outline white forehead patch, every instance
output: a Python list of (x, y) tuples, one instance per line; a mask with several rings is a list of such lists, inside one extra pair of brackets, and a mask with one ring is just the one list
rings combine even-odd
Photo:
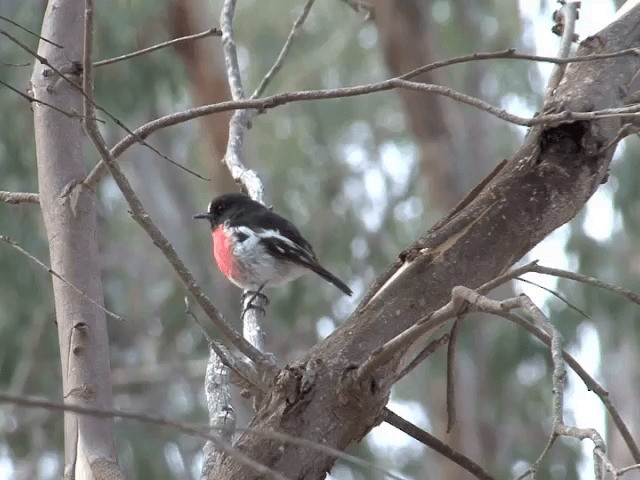
[(212, 213), (212, 207), (213, 201), (212, 201), (208, 204), (207, 211), (208, 213)]

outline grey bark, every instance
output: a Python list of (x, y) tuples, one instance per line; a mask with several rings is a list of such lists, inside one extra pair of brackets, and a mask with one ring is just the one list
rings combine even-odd
[[(399, 357), (360, 384), (351, 382), (353, 367), (361, 364), (373, 351), (424, 316), (448, 302), (453, 286), (460, 285), (474, 288), (505, 271), (551, 232), (575, 216), (606, 177), (614, 148), (601, 151), (616, 135), (623, 123), (620, 117), (591, 122), (573, 122), (553, 127), (538, 127), (531, 130), (523, 145), (494, 179), (467, 204), (401, 254), (398, 259), (378, 280), (367, 297), (345, 324), (299, 359), (283, 369), (273, 385), (265, 404), (251, 422), (251, 427), (288, 433), (341, 449), (360, 439), (381, 420), (381, 412), (388, 399)], [(545, 110), (549, 112), (582, 111), (622, 106), (627, 86), (640, 67), (640, 57), (626, 57), (571, 65)], [(236, 446), (253, 458), (295, 479), (321, 479), (333, 464), (334, 458), (246, 433), (236, 442)], [(640, 46), (640, 6), (581, 44), (579, 55), (610, 52)], [(209, 479), (257, 478), (255, 473), (230, 456), (219, 460)], [(304, 374), (312, 368), (314, 376)]]
[[(94, 195), (85, 189), (76, 197), (65, 195), (71, 185), (82, 181), (88, 172), (82, 153), (83, 133), (78, 119), (71, 119), (49, 108), (33, 103), (41, 207), (48, 239), (52, 268), (98, 303), (103, 304), (102, 283), (100, 273)], [(112, 402), (108, 342), (105, 313), (64, 283), (54, 278), (53, 283), (62, 368), (62, 392), (66, 402), (95, 408), (111, 408)], [(116, 464), (112, 419), (64, 414), (65, 455), (64, 477), (78, 479), (123, 478)], [(38, 53), (63, 72), (78, 71), (72, 63), (82, 59), (84, 2), (80, 0), (50, 0), (46, 11), (42, 31), (44, 37), (64, 46), (62, 50), (45, 42), (40, 43)], [(61, 79), (46, 66), (37, 62), (31, 80), (33, 96), (67, 111), (81, 112), (81, 96), (77, 89)], [(76, 83), (79, 77), (70, 73), (69, 77)]]

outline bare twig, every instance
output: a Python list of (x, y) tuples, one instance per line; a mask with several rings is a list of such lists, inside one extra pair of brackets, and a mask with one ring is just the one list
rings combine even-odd
[(596, 278), (565, 270), (542, 266), (538, 265), (537, 260), (516, 268), (484, 284), (476, 290), (479, 293), (485, 294), (502, 284), (526, 273), (536, 273), (568, 279), (594, 286), (611, 292), (624, 298), (636, 304), (640, 305), (640, 295), (622, 287), (610, 284)]
[(35, 102), (42, 105), (46, 106), (70, 118), (82, 118), (82, 115), (73, 112), (69, 112), (59, 108), (51, 104), (35, 98), (25, 93), (1, 80), (0, 79), (0, 84), (3, 85), (19, 95), (31, 103), (31, 102)]
[(91, 408), (65, 403), (60, 403), (29, 397), (11, 395), (0, 392), (0, 403), (9, 403), (32, 408), (41, 408), (56, 411), (65, 411), (102, 418), (123, 418), (176, 429), (186, 434), (204, 438), (215, 443), (218, 448), (242, 463), (252, 468), (258, 473), (272, 479), (279, 480), (290, 480), (285, 476), (254, 460), (232, 446), (218, 435), (202, 428), (153, 416), (115, 410)]
[[(575, 26), (578, 15), (579, 2), (568, 2), (563, 5), (561, 9), (555, 12), (554, 16), (561, 28), (561, 40), (558, 55), (559, 58), (568, 58), (570, 53), (572, 43), (574, 42)], [(551, 99), (563, 76), (566, 68), (566, 64), (556, 64), (553, 69), (546, 87), (544, 98), (545, 102)]]
[[(244, 109), (255, 109), (261, 112), (284, 105), (295, 102), (343, 98), (391, 90), (397, 88), (410, 88), (446, 96), (456, 99), (465, 98), (468, 104), (492, 114), (503, 120), (527, 127), (538, 125), (553, 125), (575, 121), (591, 121), (599, 118), (620, 117), (640, 118), (640, 106), (634, 105), (626, 107), (607, 109), (590, 112), (564, 112), (528, 118), (510, 114), (503, 109), (491, 105), (478, 99), (461, 94), (445, 87), (409, 82), (402, 84), (394, 84), (396, 80), (401, 81), (408, 75), (416, 75), (422, 71), (428, 71), (433, 64), (398, 77), (380, 82), (352, 87), (283, 93), (257, 99), (235, 100), (197, 107), (164, 116), (143, 125), (134, 131), (134, 135), (130, 135), (124, 138), (111, 149), (112, 154), (116, 159), (131, 146), (159, 130), (203, 116), (229, 111)], [(106, 173), (106, 168), (102, 162), (94, 168), (82, 183), (92, 188), (99, 183)], [(557, 59), (562, 62), (599, 60), (602, 56), (594, 55), (586, 57), (577, 57), (570, 59)], [(609, 58), (639, 53), (638, 48), (604, 55)], [(502, 52), (491, 54), (476, 54), (484, 55), (488, 58), (510, 58)], [(458, 63), (484, 59), (468, 56), (463, 58)], [(518, 58), (537, 60), (537, 57), (519, 54)], [(540, 61), (551, 61), (554, 57), (538, 57), (546, 60)], [(251, 173), (245, 174), (247, 178), (252, 178)], [(241, 169), (236, 175), (242, 177)], [(444, 66), (445, 62), (438, 62), (440, 66)], [(450, 64), (456, 63), (449, 60)]]
[(564, 384), (566, 375), (564, 357), (565, 353), (562, 347), (562, 336), (541, 311), (524, 293), (518, 297), (499, 302), (489, 299), (466, 287), (454, 287), (452, 294), (452, 300), (457, 298), (466, 302), (476, 310), (502, 316), (506, 316), (509, 311), (516, 308), (524, 309), (534, 321), (531, 325), (535, 330), (543, 332), (547, 339), (553, 365), (552, 382), (553, 386), (552, 417), (553, 427), (548, 441), (540, 456), (519, 478), (525, 478), (530, 475), (535, 475), (541, 462), (552, 446), (556, 438), (560, 436), (569, 436), (580, 440), (589, 439), (594, 443), (594, 467), (596, 472), (600, 471), (602, 463), (601, 457), (606, 454), (606, 446), (600, 434), (594, 428), (580, 428), (567, 425), (563, 420)]
[(71, 288), (84, 298), (97, 307), (109, 316), (120, 321), (124, 321), (124, 318), (112, 312), (90, 297), (87, 294), (67, 280), (40, 260), (22, 248), (18, 243), (6, 236), (0, 234), (0, 240), (13, 248), (34, 262), (47, 271), (47, 272), (61, 281)]
[(448, 343), (450, 334), (446, 333), (441, 336), (433, 340), (423, 349), (416, 356), (407, 366), (403, 368), (397, 376), (398, 380), (405, 376), (419, 364), (427, 358), (440, 347)]
[(127, 54), (112, 58), (99, 61), (93, 63), (93, 67), (100, 67), (122, 61), (153, 52), (160, 49), (176, 45), (177, 44), (200, 39), (212, 36), (221, 36), (221, 31), (217, 28), (214, 27), (199, 33), (194, 34), (177, 38), (164, 42), (139, 50)]
[(640, 306), (640, 295), (618, 286), (607, 283), (596, 278), (560, 269), (540, 266), (541, 265), (534, 264), (529, 267), (527, 271), (573, 280), (600, 288), (609, 291), (626, 299)]
[(32, 31), (12, 20), (0, 14), (0, 19), (5, 21), (11, 24), (28, 33), (37, 38), (58, 48), (63, 48), (62, 46), (48, 39), (43, 37)]
[(617, 52), (579, 56), (568, 58), (559, 56), (555, 57), (518, 53), (514, 47), (501, 51), (481, 53), (476, 53), (435, 62), (415, 69), (398, 78), (409, 79), (426, 72), (453, 65), (475, 61), (506, 59), (534, 61), (544, 63), (550, 63), (558, 65), (566, 65), (570, 63), (575, 63), (588, 62), (625, 56), (636, 56), (640, 55), (640, 49), (636, 48), (625, 49)]
[(455, 424), (456, 418), (456, 395), (455, 397), (456, 364), (455, 353), (459, 331), (464, 317), (459, 317), (454, 321), (450, 331), (447, 351), (446, 388), (447, 423), (447, 433), (449, 433)]
[(391, 425), (397, 428), (418, 441), (449, 459), (470, 473), (480, 480), (495, 480), (493, 476), (487, 472), (479, 465), (459, 452), (442, 442), (437, 438), (391, 411), (385, 407), (384, 412), (384, 420)]
[(436, 311), (422, 318), (415, 324), (384, 344), (383, 346), (375, 350), (364, 363), (355, 370), (354, 378), (356, 382), (362, 381), (372, 375), (379, 367), (388, 363), (388, 361), (397, 355), (404, 352), (413, 344), (428, 332), (433, 330), (448, 320), (457, 316), (462, 311), (465, 306), (459, 297), (452, 297), (451, 301)]
[(250, 98), (254, 99), (260, 96), (271, 81), (281, 68), (288, 53), (292, 45), (308, 15), (312, 7), (315, 0), (307, 0), (301, 13), (295, 21), (291, 30), (276, 60), (273, 65), (264, 77)]
[(610, 148), (618, 144), (622, 140), (628, 136), (632, 134), (640, 132), (640, 128), (631, 123), (625, 123), (618, 131), (614, 137), (608, 143), (598, 150), (598, 155), (604, 154)]
[[(230, 342), (244, 354), (267, 371), (272, 368), (263, 355), (244, 339), (227, 323), (219, 312), (202, 291), (195, 281), (191, 273), (177, 254), (173, 247), (152, 221), (123, 173), (108, 150), (93, 118), (94, 104), (91, 99), (92, 91), (91, 41), (87, 41), (85, 46), (83, 84), (87, 94), (84, 99), (85, 118), (84, 125), (88, 135), (94, 144), (130, 207), (131, 215), (150, 237), (155, 245), (161, 250), (180, 278), (187, 289), (194, 297), (214, 324)], [(91, 25), (85, 33), (90, 40)]]
[(4, 202), (6, 203), (13, 204), (26, 203), (39, 204), (39, 194), (35, 193), (16, 192), (0, 191), (0, 202)]
[(574, 310), (574, 311), (588, 319), (592, 318), (585, 312), (576, 306), (571, 303), (558, 292), (552, 289), (546, 287), (530, 280), (525, 279), (520, 277), (515, 277), (514, 280), (515, 280), (532, 285), (545, 291), (557, 298), (564, 303), (570, 308)]
[[(68, 77), (65, 72), (55, 67), (45, 58), (27, 46), (5, 31), (0, 28), (0, 34), (5, 36), (24, 50), (33, 56), (41, 63), (49, 68), (54, 72), (63, 80), (82, 95), (85, 100), (89, 100), (93, 107), (97, 108), (113, 121), (117, 125), (128, 133), (137, 142), (151, 150), (165, 160), (186, 172), (204, 180), (209, 181), (210, 179), (174, 161), (146, 142), (127, 126), (118, 118), (96, 103), (93, 98), (93, 93), (90, 97), (82, 87)], [(83, 66), (72, 63), (70, 67), (70, 74), (79, 75), (86, 70)], [(101, 121), (95, 118), (94, 121)]]

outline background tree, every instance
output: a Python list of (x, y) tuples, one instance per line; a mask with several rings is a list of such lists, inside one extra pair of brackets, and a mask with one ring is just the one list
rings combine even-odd
[[(428, 107), (438, 121), (424, 124), (409, 107), (434, 98), (421, 94), (408, 101), (401, 95), (390, 93), (373, 97), (295, 104), (255, 118), (244, 154), (264, 178), (272, 204), (302, 227), (321, 257), (343, 277), (353, 274), (351, 284), (360, 296), (381, 270), (489, 170), (494, 160), (514, 151), (514, 132), (492, 127), (487, 116), (446, 101), (439, 107)], [(128, 322), (109, 325), (116, 406), (204, 422), (201, 381), (207, 345), (183, 311), (184, 290), (166, 263), (127, 217), (127, 208), (110, 179), (104, 180), (97, 193), (102, 271), (107, 307), (124, 315)], [(372, 82), (445, 56), (518, 46), (517, 14), (489, 2), (466, 8), (444, 2), (414, 5), (414, 25), (439, 53), (395, 66), (391, 60), (404, 59), (387, 34), (406, 31), (389, 23), (406, 21), (402, 15), (387, 16), (380, 5), (372, 23), (339, 2), (317, 2), (283, 70), (266, 93)], [(535, 459), (545, 440), (543, 419), (549, 410), (548, 384), (550, 368), (544, 348), (536, 346), (527, 336), (492, 323), (464, 328), (459, 355), (463, 404), (457, 406), (461, 430), (473, 432), (458, 447), (497, 475), (523, 470), (520, 462)], [(2, 382), (14, 392), (62, 395), (58, 374), (53, 375), (49, 366), (58, 364), (48, 280), (22, 257), (6, 247), (0, 250), (3, 341)], [(238, 306), (213, 280), (206, 262), (209, 236), (189, 219), (212, 195), (207, 184), (183, 173), (140, 145), (121, 161), (152, 219), (174, 244), (202, 285), (210, 285), (216, 304), (231, 319), (237, 318)], [(210, 98), (191, 56), (179, 51), (184, 67), (168, 49), (135, 59), (96, 69), (96, 99), (129, 126), (187, 106), (189, 92), (198, 104)], [(295, 360), (346, 318), (356, 304), (307, 279), (273, 292), (266, 349), (275, 352), (281, 364)], [(134, 477), (170, 478), (197, 475), (201, 441), (128, 422), (116, 423), (120, 467)], [(11, 408), (2, 412), (6, 432), (4, 462), (13, 473), (24, 478), (60, 476), (61, 420), (56, 414)], [(96, 14), (96, 58), (106, 58), (169, 38), (179, 28), (174, 4), (140, 2), (115, 6), (108, 15)], [(249, 93), (272, 63), (301, 5), (289, 1), (256, 17), (253, 2), (242, 2), (234, 20), (246, 87)], [(541, 91), (534, 63), (514, 72), (510, 62), (470, 63), (448, 77), (443, 69), (439, 82), (495, 103)], [(3, 190), (37, 191), (30, 115), (19, 97), (7, 91), (0, 99), (4, 111), (16, 112), (2, 127)], [(404, 407), (410, 418), (441, 433), (445, 364), (437, 357), (395, 387), (391, 404)], [(198, 152), (200, 136), (206, 145), (225, 144), (197, 132), (191, 124), (183, 124), (153, 137), (150, 143), (170, 157), (200, 171), (210, 171), (216, 192), (226, 188), (215, 167), (220, 156)], [(1, 231), (43, 259), (47, 251), (36, 206), (2, 206)], [(435, 459), (424, 460), (422, 448), (403, 443), (390, 458), (380, 454), (375, 440), (368, 440), (352, 451), (419, 478), (433, 467)], [(575, 476), (577, 452), (564, 447), (544, 467), (548, 476)], [(37, 32), (42, 10), (37, 16), (31, 6), (8, 2), (0, 12)], [(573, 318), (571, 322), (558, 320), (568, 340), (579, 344), (585, 325), (572, 310), (550, 304), (553, 310)], [(604, 262), (603, 250), (617, 258), (629, 258), (616, 252), (621, 244), (603, 246), (579, 239), (584, 220), (577, 221), (573, 247), (586, 257), (590, 243)], [(601, 343), (602, 358), (619, 345), (614, 330), (629, 343), (629, 327), (602, 319), (602, 330), (613, 339)], [(23, 88), (30, 76), (30, 67), (2, 67), (2, 80)], [(615, 299), (587, 295), (581, 304), (574, 287), (564, 294), (590, 313)], [(17, 64), (34, 60), (7, 40), (0, 45), (3, 62)], [(365, 469), (340, 464), (334, 473), (337, 478), (370, 476)], [(633, 212), (633, 187), (619, 188), (620, 211)], [(477, 34), (482, 19), (498, 23), (493, 36)], [(124, 134), (116, 127), (104, 126), (106, 140), (112, 145)], [(622, 234), (633, 221), (632, 213), (623, 214), (615, 234)], [(202, 125), (200, 132), (225, 133), (225, 123)], [(220, 7), (193, 2), (186, 8), (217, 13)], [(192, 44), (220, 51), (215, 37)], [(449, 155), (461, 164), (447, 171), (453, 161), (434, 164)], [(445, 460), (438, 471), (443, 478), (461, 474), (447, 472)], [(621, 172), (622, 181), (634, 185), (632, 172)], [(628, 343), (624, 359), (634, 359), (635, 351)], [(613, 274), (605, 279), (634, 287)], [(580, 272), (601, 276), (595, 265)], [(616, 307), (632, 312), (631, 307), (620, 300)], [(85, 157), (92, 162), (96, 155), (87, 147)], [(454, 135), (468, 131), (464, 141)], [(208, 67), (217, 61), (198, 60)], [(244, 425), (249, 410), (238, 419)]]

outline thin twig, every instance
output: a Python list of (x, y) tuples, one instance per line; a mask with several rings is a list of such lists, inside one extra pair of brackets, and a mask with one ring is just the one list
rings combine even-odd
[(550, 63), (558, 65), (566, 65), (572, 63), (576, 63), (589, 62), (606, 59), (617, 58), (623, 56), (640, 56), (640, 49), (636, 48), (625, 49), (617, 52), (579, 56), (568, 58), (558, 56), (554, 57), (520, 53), (514, 48), (510, 48), (505, 50), (495, 52), (477, 53), (456, 57), (446, 60), (439, 61), (423, 66), (417, 68), (399, 77), (403, 79), (409, 79), (426, 72), (445, 67), (459, 64), (477, 61), (506, 59), (534, 61), (544, 63)]
[(11, 204), (27, 203), (36, 204), (40, 204), (39, 194), (35, 193), (17, 192), (0, 191), (0, 202), (3, 202)]
[(221, 36), (221, 31), (217, 28), (214, 27), (202, 32), (177, 38), (126, 54), (116, 57), (99, 61), (93, 63), (93, 67), (100, 67), (122, 61), (153, 52), (160, 49), (176, 45), (177, 44), (200, 39), (212, 36)]
[(13, 248), (37, 264), (44, 269), (50, 274), (60, 280), (102, 311), (109, 316), (116, 320), (124, 321), (124, 318), (107, 309), (102, 305), (93, 299), (80, 289), (67, 280), (43, 262), (22, 248), (18, 243), (6, 236), (0, 234), (0, 240)]
[(424, 430), (411, 423), (385, 407), (384, 410), (384, 421), (397, 428), (421, 443), (434, 450), (452, 461), (476, 477), (481, 480), (495, 480), (493, 476), (487, 472), (479, 465), (461, 453), (455, 450)]
[(398, 373), (397, 378), (399, 380), (405, 376), (433, 353), (440, 347), (448, 343), (450, 334), (446, 333), (441, 336), (433, 340), (423, 349), (418, 354), (411, 362)]
[[(63, 80), (82, 95), (85, 100), (89, 100), (94, 108), (98, 109), (111, 119), (114, 123), (125, 131), (134, 138), (135, 142), (142, 144), (165, 160), (186, 172), (206, 181), (211, 180), (207, 177), (203, 176), (192, 170), (174, 161), (146, 142), (127, 126), (117, 117), (95, 102), (93, 98), (93, 94), (89, 97), (82, 87), (66, 76), (64, 72), (52, 65), (49, 61), (5, 31), (0, 28), (0, 34), (5, 36), (24, 50), (32, 55), (41, 63), (49, 68), (59, 76)], [(71, 66), (71, 72), (76, 75), (80, 75), (85, 70), (84, 66), (73, 64)], [(97, 118), (93, 121), (100, 121)]]
[(540, 309), (524, 294), (504, 301), (496, 301), (489, 299), (466, 287), (455, 287), (452, 291), (452, 300), (456, 298), (466, 302), (475, 311), (490, 313), (505, 317), (516, 317), (520, 320), (518, 316), (510, 314), (509, 311), (518, 308), (525, 310), (533, 318), (533, 323), (525, 322), (516, 323), (522, 326), (528, 323), (527, 330), (542, 333), (549, 348), (553, 365), (552, 382), (552, 419), (553, 425), (549, 439), (540, 456), (519, 478), (525, 478), (530, 475), (535, 476), (541, 462), (551, 448), (557, 436), (566, 436), (575, 438), (579, 440), (590, 439), (594, 445), (594, 468), (596, 472), (601, 470), (602, 462), (601, 458), (606, 454), (606, 446), (600, 434), (594, 428), (581, 428), (567, 425), (563, 418), (565, 373), (565, 353), (562, 347), (562, 337), (560, 333), (546, 317)]
[(72, 412), (82, 415), (87, 415), (102, 418), (122, 418), (162, 426), (173, 428), (187, 434), (203, 438), (216, 443), (219, 448), (233, 458), (253, 469), (259, 474), (277, 480), (290, 480), (285, 476), (261, 463), (254, 460), (229, 444), (211, 431), (187, 424), (176, 422), (159, 417), (123, 411), (84, 407), (79, 405), (60, 403), (29, 397), (11, 395), (0, 392), (0, 403), (9, 403), (32, 408), (41, 408), (56, 411)]
[(0, 14), (0, 20), (3, 20), (15, 26), (37, 38), (58, 48), (63, 48), (63, 46), (43, 37), (32, 31), (12, 20)]
[(539, 288), (545, 291), (554, 296), (564, 303), (570, 308), (574, 310), (574, 311), (588, 319), (592, 318), (585, 312), (576, 306), (571, 303), (558, 292), (552, 289), (546, 287), (530, 280), (525, 279), (520, 277), (515, 277), (514, 280), (529, 284)]
[[(282, 93), (257, 99), (235, 100), (197, 107), (167, 115), (147, 123), (136, 129), (133, 135), (126, 136), (111, 149), (112, 155), (117, 158), (133, 145), (156, 131), (207, 115), (243, 109), (255, 109), (261, 112), (294, 102), (344, 98), (391, 90), (397, 88), (416, 88), (429, 93), (433, 93), (457, 99), (462, 96), (466, 99), (468, 104), (492, 114), (503, 120), (523, 126), (529, 127), (537, 125), (554, 125), (575, 121), (591, 121), (596, 119), (625, 116), (631, 118), (640, 117), (640, 106), (634, 105), (626, 107), (606, 109), (590, 112), (566, 112), (541, 115), (529, 118), (510, 114), (502, 109), (475, 98), (464, 95), (447, 88), (436, 85), (422, 84), (411, 82), (395, 85), (394, 81), (403, 79), (405, 75), (375, 83), (351, 87)], [(102, 161), (88, 175), (83, 184), (91, 188), (98, 184), (107, 172)], [(609, 58), (639, 53), (638, 48), (605, 55)], [(559, 61), (590, 61), (597, 60), (597, 54), (589, 57), (578, 57), (571, 59), (559, 59)], [(501, 51), (494, 54), (485, 54), (489, 58), (510, 58)], [(458, 63), (473, 61), (478, 58), (465, 57)], [(431, 64), (423, 67), (425, 72)], [(517, 58), (527, 58), (523, 55)]]
[(456, 370), (456, 363), (455, 354), (459, 332), (464, 317), (459, 317), (454, 321), (449, 334), (449, 339), (447, 349), (446, 389), (447, 424), (447, 433), (450, 433), (456, 421), (456, 399), (455, 392)]
[(48, 107), (70, 118), (82, 118), (82, 115), (75, 113), (66, 111), (62, 109), (44, 101), (35, 98), (4, 82), (5, 81), (0, 80), (0, 84), (3, 85), (19, 95), (31, 103), (31, 102), (35, 102)]
[(279, 72), (290, 49), (309, 13), (315, 0), (307, 0), (301, 13), (295, 21), (289, 34), (276, 60), (273, 65), (264, 77), (250, 98), (254, 99), (260, 96), (276, 74)]
[(640, 306), (640, 295), (621, 287), (607, 283), (596, 278), (560, 269), (545, 267), (536, 264), (529, 266), (528, 271), (536, 273), (564, 278), (576, 281), (597, 287), (611, 292), (624, 298)]
[(187, 289), (194, 297), (214, 324), (231, 343), (249, 358), (268, 371), (272, 368), (265, 357), (234, 330), (224, 319), (218, 310), (205, 295), (184, 263), (179, 257), (171, 244), (152, 221), (123, 173), (108, 150), (93, 118), (94, 104), (91, 99), (93, 71), (91, 61), (91, 44), (90, 40), (91, 26), (87, 26), (85, 31), (86, 41), (83, 63), (84, 70), (83, 85), (88, 95), (84, 97), (85, 118), (83, 122), (87, 133), (129, 205), (132, 217), (142, 227), (152, 240), (155, 245), (161, 250), (180, 278)]

